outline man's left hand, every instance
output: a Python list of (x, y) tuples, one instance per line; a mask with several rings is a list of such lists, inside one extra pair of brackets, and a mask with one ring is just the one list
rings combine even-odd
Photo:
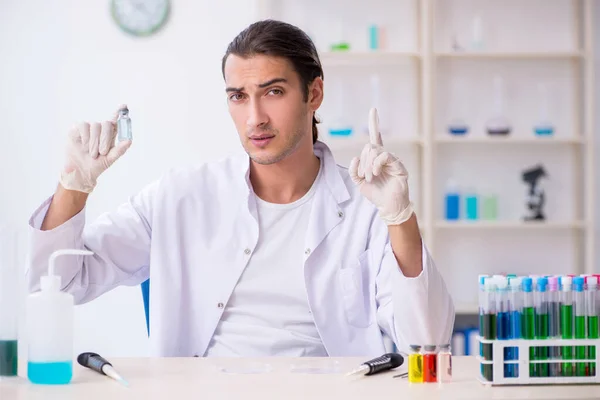
[(370, 143), (366, 144), (361, 154), (360, 159), (356, 157), (351, 161), (349, 172), (352, 179), (359, 187), (362, 194), (378, 208), (380, 217), (389, 225), (399, 225), (408, 220), (413, 215), (413, 209), (409, 198), (408, 173), (401, 161), (394, 155), (384, 150), (379, 127), (377, 110), (372, 108), (369, 115), (369, 129)]

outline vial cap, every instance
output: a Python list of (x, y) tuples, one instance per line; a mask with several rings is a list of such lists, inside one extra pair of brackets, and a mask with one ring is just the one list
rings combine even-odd
[(548, 283), (548, 279), (544, 277), (540, 277), (537, 281), (537, 290), (540, 292), (545, 292), (547, 288)]
[(431, 352), (436, 350), (436, 346), (434, 345), (425, 345), (424, 347), (425, 351)]
[(578, 291), (579, 292), (583, 291), (584, 285), (584, 278), (582, 277), (574, 277), (573, 280), (573, 287), (574, 291)]
[(522, 278), (520, 277), (510, 277), (509, 280), (509, 286), (512, 288), (516, 289), (520, 289), (522, 284)]
[(479, 275), (479, 284), (483, 286), (485, 282), (486, 278), (488, 278), (488, 276), (486, 275)]
[(572, 277), (568, 276), (563, 276), (560, 278), (561, 286), (563, 289), (568, 288), (570, 291), (572, 284)]
[(549, 291), (557, 291), (559, 286), (558, 277), (554, 276), (552, 276), (548, 278)]
[(415, 352), (419, 352), (421, 350), (421, 346), (419, 345), (411, 345), (409, 346), (411, 350)]
[(522, 281), (523, 291), (526, 292), (531, 292), (532, 290), (532, 279), (529, 277), (524, 277)]
[(506, 277), (497, 277), (496, 280), (497, 288), (500, 290), (505, 290), (508, 286), (508, 281)]

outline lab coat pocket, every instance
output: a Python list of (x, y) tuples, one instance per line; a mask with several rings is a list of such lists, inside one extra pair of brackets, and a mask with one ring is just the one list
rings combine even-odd
[(370, 307), (368, 269), (368, 251), (366, 251), (359, 256), (358, 260), (345, 267), (343, 265), (339, 272), (341, 289), (343, 296), (344, 306), (347, 320), (352, 325), (358, 327), (368, 327), (374, 322), (371, 317)]

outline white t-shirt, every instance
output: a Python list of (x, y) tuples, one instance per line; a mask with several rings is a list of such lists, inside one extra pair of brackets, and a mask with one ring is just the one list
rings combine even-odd
[(316, 186), (321, 176), (321, 169), (311, 189), (300, 199), (290, 204), (275, 204), (266, 202), (257, 197), (259, 228), (259, 237), (258, 244), (232, 294), (206, 352), (205, 356), (287, 356), (291, 357), (308, 356), (318, 357), (327, 355), (309, 309), (303, 271), (304, 243)]

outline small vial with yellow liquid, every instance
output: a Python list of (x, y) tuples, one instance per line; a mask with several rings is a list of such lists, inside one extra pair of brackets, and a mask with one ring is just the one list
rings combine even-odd
[(411, 351), (409, 355), (408, 366), (408, 378), (410, 383), (423, 383), (423, 358), (421, 352), (421, 346), (417, 345), (411, 345), (410, 348)]

